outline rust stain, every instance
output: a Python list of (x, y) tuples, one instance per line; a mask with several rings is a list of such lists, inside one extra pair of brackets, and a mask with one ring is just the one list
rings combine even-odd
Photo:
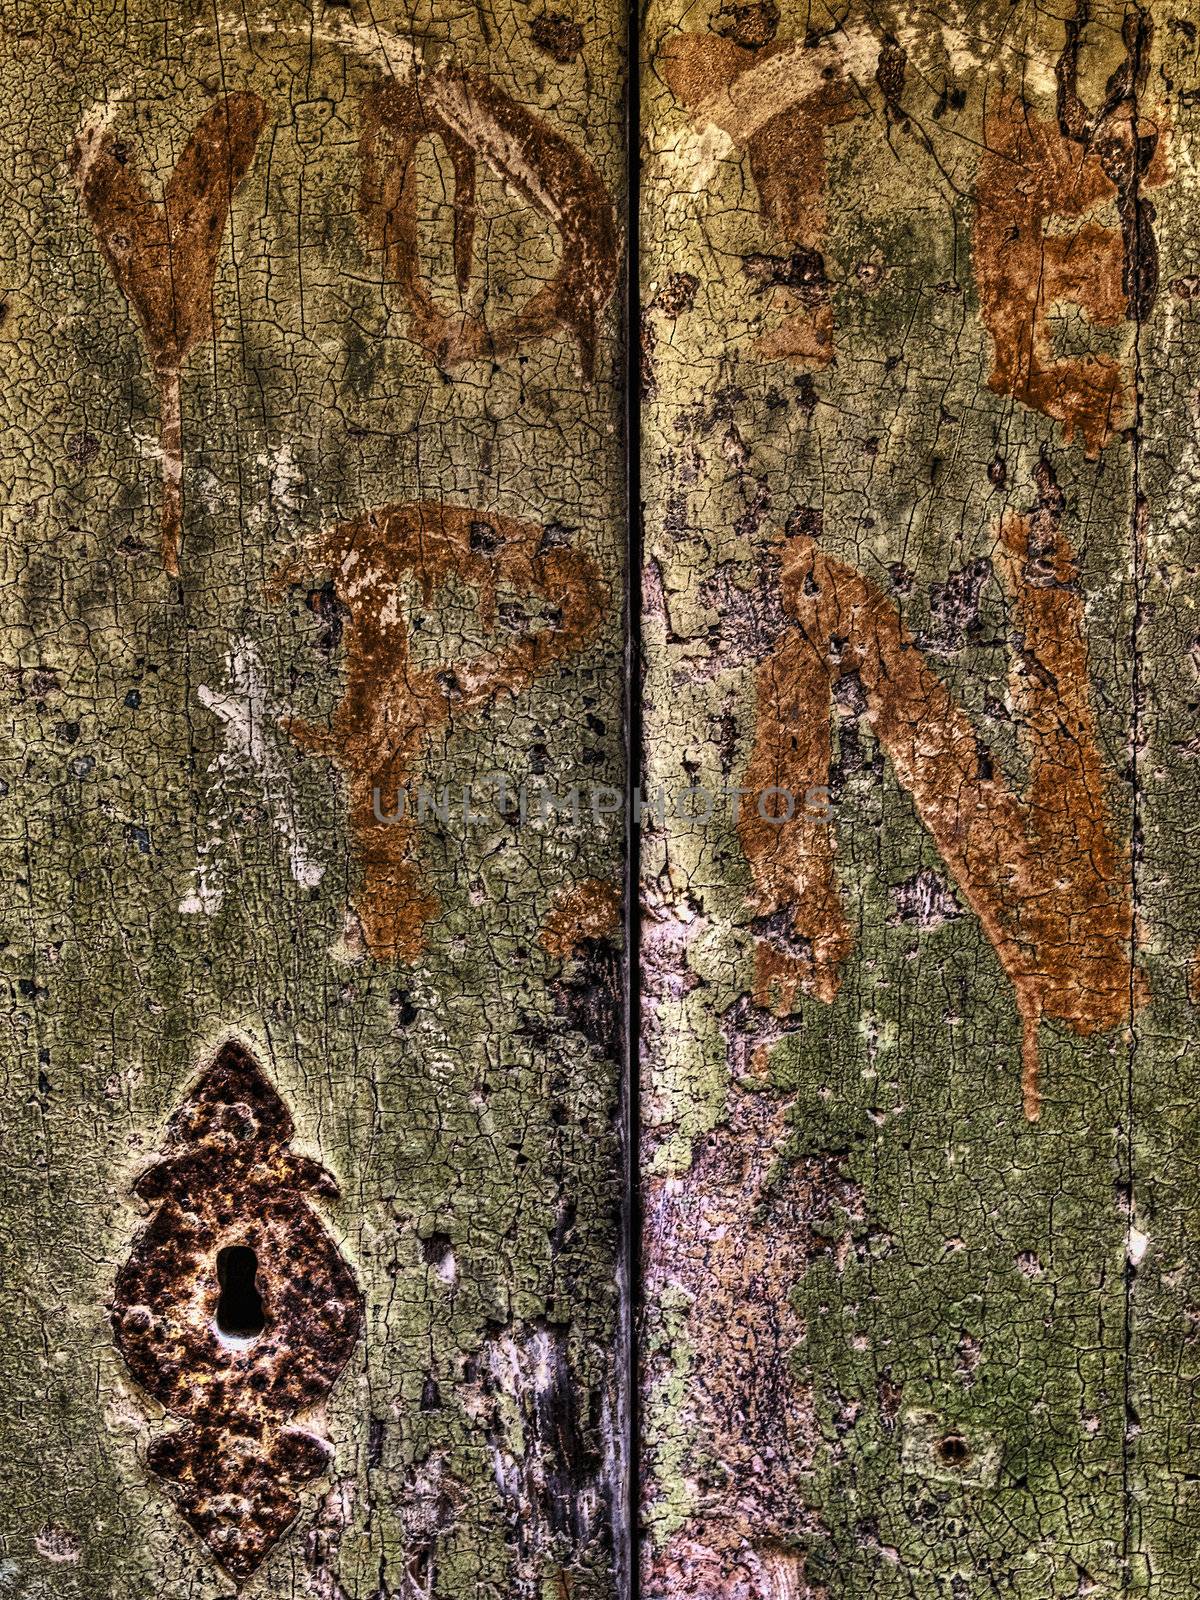
[[(1138, 98), (1147, 76), (1151, 23), (1133, 10), (1124, 20), (1125, 63), (1113, 77), (1101, 109), (1090, 113), (1077, 93), (1078, 55), (1089, 11), (1080, 3), (1058, 64), (1057, 117), (1053, 120), (1032, 114), (1018, 93), (1000, 97), (985, 116), (985, 146), (977, 178), (974, 253), (982, 316), (992, 343), (993, 367), (988, 386), (1059, 422), (1067, 444), (1080, 436), (1087, 458), (1096, 459), (1114, 433), (1133, 423), (1132, 359), (1099, 354), (1057, 356), (1050, 317), (1058, 304), (1075, 305), (1099, 328), (1144, 319), (1154, 302), (1158, 277), (1153, 206), (1143, 192), (1167, 180), (1166, 151), (1161, 131)], [(1117, 225), (1101, 220), (1106, 209), (1116, 209)], [(1072, 221), (1079, 225), (1067, 231), (1056, 224)]]
[[(1000, 523), (1000, 571), (1012, 600), (1016, 648), (1011, 686), (1031, 764), (1022, 796), (1010, 788), (966, 715), (925, 661), (891, 601), (859, 572), (820, 551), (812, 514), (780, 544), (782, 606), (795, 623), (758, 670), (758, 729), (745, 783), (754, 790), (774, 783), (800, 794), (828, 782), (832, 687), (852, 675), (861, 686), (868, 720), (969, 907), (975, 912), (1011, 983), (1023, 1026), (1023, 1096), (1030, 1120), (1039, 1113), (1038, 1032), (1042, 1018), (1063, 1021), (1085, 1035), (1120, 1025), (1146, 996), (1143, 978), (1132, 968), (1134, 931), (1127, 858), (1110, 813), (1089, 692), (1083, 610), (1072, 554), (1061, 529), (1062, 498), (1046, 461), (1037, 470), (1038, 502), (1027, 514), (1005, 516)], [(772, 828), (747, 804), (739, 818), (739, 836), (754, 878), (753, 907), (771, 929), (756, 945), (756, 999), (790, 1011), (800, 990), (829, 1002), (840, 987), (839, 966), (854, 944), (836, 886), (834, 830), (801, 822)]]
[[(781, 288), (800, 309), (755, 344), (756, 352), (765, 360), (785, 360), (807, 369), (825, 367), (834, 361), (832, 287), (826, 275), (823, 249), (827, 226), (825, 199), (827, 168), (825, 146), (828, 130), (865, 110), (863, 94), (852, 83), (845, 58), (827, 41), (809, 48), (800, 41), (775, 39), (778, 11), (757, 5), (738, 9), (726, 36), (685, 34), (666, 41), (659, 63), (669, 88), (700, 124), (715, 124), (747, 153), (764, 223), (796, 249), (783, 271), (764, 275), (759, 264), (775, 258), (753, 257), (745, 267), (754, 294)], [(856, 35), (848, 55), (855, 62), (860, 54)]]
[[(484, 74), (447, 66), (412, 81), (381, 77), (363, 97), (360, 207), (367, 236), (410, 306), (412, 335), (443, 368), (484, 359), (498, 360), (565, 327), (578, 342), (584, 379), (592, 377), (601, 316), (616, 290), (621, 254), (615, 212), (602, 180), (586, 157), (544, 120), (521, 106)], [(562, 259), (558, 272), (513, 315), (495, 328), (464, 308), (449, 313), (436, 303), (422, 276), (419, 254), (416, 151), (422, 140), (435, 137), (443, 143), (453, 166), (455, 187), (454, 261), (460, 299), (465, 300), (469, 289), (477, 214), (476, 180), (479, 157), (544, 215), (560, 234)]]
[(217, 100), (198, 122), (165, 187), (161, 204), (151, 200), (131, 150), (108, 126), (82, 130), (71, 150), (71, 163), (82, 200), (113, 277), (140, 322), (158, 389), (163, 480), (161, 556), (166, 572), (177, 577), (183, 506), (181, 371), (192, 353), (215, 329), (213, 291), (219, 255), (233, 195), (249, 171), (268, 112), (261, 98), (241, 91)]
[[(332, 1453), (326, 1440), (285, 1420), (325, 1399), (354, 1349), (363, 1319), (362, 1298), (346, 1261), (304, 1196), (337, 1194), (335, 1181), (319, 1163), (291, 1152), (292, 1117), (247, 1048), (232, 1039), (223, 1045), (168, 1125), (164, 1155), (138, 1178), (134, 1191), (156, 1208), (117, 1277), (111, 1311), (115, 1342), (135, 1380), (185, 1426), (152, 1442), (148, 1464), (166, 1482), (180, 1512), (239, 1583), (253, 1573), (296, 1516), (299, 1485), (325, 1471)], [(257, 1307), (257, 1326), (223, 1327), (222, 1263), (231, 1249), (245, 1253), (255, 1270), (242, 1291)]]
[[(328, 529), (314, 547), (276, 573), (272, 591), (307, 583), (314, 567), (331, 570), (334, 595), (346, 612), (346, 692), (327, 730), (292, 719), (288, 730), (302, 747), (333, 760), (347, 776), (350, 826), (361, 875), (361, 889), (354, 905), (368, 950), (380, 960), (414, 960), (424, 947), (426, 927), (441, 909), (413, 855), (418, 830), (411, 803), (396, 822), (381, 822), (376, 814), (376, 794), (382, 798), (382, 815), (391, 816), (393, 799), (416, 776), (423, 742), (432, 730), (477, 711), (502, 695), (514, 695), (582, 646), (598, 629), (606, 596), (599, 570), (588, 556), (549, 540), (541, 527), (487, 512), (432, 501), (382, 507)], [(479, 592), (478, 617), (484, 630), (495, 629), (500, 587), (542, 603), (546, 622), (470, 659), (423, 668), (412, 663), (399, 589), (409, 574), (418, 583), (425, 603), (451, 577)]]
[(600, 879), (590, 878), (557, 893), (539, 937), (543, 949), (555, 960), (571, 959), (586, 942), (610, 939), (620, 933), (623, 897), (619, 888)]

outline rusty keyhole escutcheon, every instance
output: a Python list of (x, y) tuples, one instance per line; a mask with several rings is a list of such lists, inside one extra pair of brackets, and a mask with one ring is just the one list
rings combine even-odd
[(362, 1297), (346, 1260), (305, 1196), (337, 1194), (337, 1185), (322, 1165), (289, 1149), (294, 1121), (248, 1047), (233, 1039), (224, 1042), (168, 1125), (163, 1155), (136, 1180), (135, 1193), (157, 1207), (118, 1274), (111, 1308), (115, 1343), (137, 1383), (186, 1425), (153, 1441), (148, 1464), (166, 1483), (178, 1509), (237, 1581), (250, 1576), (291, 1523), (299, 1507), (298, 1486), (325, 1470), (333, 1451), (326, 1440), (287, 1421), (326, 1397), (349, 1358), (362, 1325)]

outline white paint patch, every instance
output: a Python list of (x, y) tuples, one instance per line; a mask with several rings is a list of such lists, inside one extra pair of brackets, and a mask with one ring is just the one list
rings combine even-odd
[(223, 902), (226, 880), (221, 850), (234, 831), (231, 779), (237, 776), (255, 778), (275, 828), (287, 842), (289, 869), (294, 880), (303, 887), (312, 888), (321, 882), (325, 866), (313, 860), (295, 818), (282, 743), (279, 709), (269, 700), (265, 676), (253, 645), (243, 640), (228, 660), (230, 687), (219, 691), (200, 684), (196, 697), (223, 725), (224, 748), (209, 768), (209, 835), (198, 847), (192, 889), (179, 904), (181, 914), (213, 914)]
[(470, 84), (444, 77), (433, 76), (423, 82), (429, 101), (459, 136), (475, 147), (484, 158), (499, 171), (507, 173), (531, 195), (535, 198), (552, 222), (561, 229), (563, 219), (562, 208), (539, 172), (527, 159), (524, 147), (518, 135), (508, 131), (494, 121), (473, 93)]
[[(327, 44), (380, 66), (393, 76), (409, 75), (415, 70), (417, 57), (412, 41), (376, 24), (368, 26), (347, 20), (332, 26), (291, 23), (264, 19), (249, 27), (244, 15), (230, 11), (222, 11), (217, 14), (215, 31), (218, 37), (236, 35), (248, 38), (251, 33), (260, 38), (275, 36), (295, 39), (308, 47), (313, 42)], [(193, 30), (193, 38), (211, 37), (215, 30), (206, 23)]]
[(883, 46), (878, 35), (866, 27), (851, 27), (814, 49), (801, 39), (734, 78), (699, 106), (699, 116), (725, 130), (737, 142), (743, 145), (775, 117), (827, 85), (827, 71), (867, 85), (873, 78)]
[(1131, 1265), (1139, 1266), (1146, 1254), (1150, 1241), (1149, 1236), (1135, 1228), (1131, 1227), (1128, 1234), (1126, 1251), (1128, 1260)]
[(207, 844), (199, 847), (197, 864), (194, 870), (192, 890), (179, 901), (179, 913), (185, 915), (214, 915), (223, 902), (224, 894), (223, 882), (214, 875), (212, 865), (204, 858), (204, 852), (211, 847)]
[[(235, 495), (231, 488), (223, 484), (213, 473), (202, 467), (194, 467), (189, 474), (192, 491), (195, 497), (210, 513), (217, 514), (233, 510), (236, 505)], [(181, 487), (183, 480), (183, 468), (182, 457), (172, 452), (164, 460), (164, 478)]]
[(152, 464), (158, 472), (166, 471), (165, 453), (158, 433), (148, 434), (132, 431), (130, 439), (138, 455), (143, 461)]
[(452, 1250), (448, 1250), (442, 1258), (436, 1263), (435, 1272), (440, 1281), (450, 1288), (456, 1283), (458, 1274), (456, 1259)]
[(289, 442), (284, 441), (275, 450), (259, 458), (260, 464), (267, 467), (269, 472), (269, 490), (272, 501), (293, 512), (300, 509), (306, 482), (304, 474), (296, 460)]
[(78, 164), (74, 175), (77, 185), (82, 189), (86, 182), (105, 135), (111, 128), (125, 99), (129, 96), (129, 89), (121, 89), (101, 102), (95, 102), (84, 115), (77, 134)]
[(667, 202), (669, 207), (676, 208), (690, 201), (694, 196), (706, 194), (711, 190), (722, 162), (739, 159), (737, 148), (731, 136), (714, 123), (708, 123), (698, 130), (689, 130), (679, 135), (673, 146), (660, 148), (658, 157), (663, 176), (670, 186)]

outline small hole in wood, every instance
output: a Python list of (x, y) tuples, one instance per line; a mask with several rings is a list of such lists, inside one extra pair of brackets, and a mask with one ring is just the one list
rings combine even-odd
[(261, 1297), (256, 1284), (257, 1260), (255, 1251), (245, 1246), (228, 1246), (218, 1252), (216, 1265), (220, 1293), (216, 1318), (218, 1330), (229, 1339), (251, 1341), (264, 1330), (265, 1318)]
[(970, 1450), (966, 1440), (960, 1434), (950, 1434), (939, 1441), (938, 1452), (941, 1459), (947, 1466), (958, 1467), (965, 1466), (970, 1458)]

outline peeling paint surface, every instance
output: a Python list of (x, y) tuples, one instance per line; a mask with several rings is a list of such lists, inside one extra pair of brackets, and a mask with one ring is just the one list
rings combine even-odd
[(730, 795), (708, 816), (649, 816), (642, 837), (641, 1154), (645, 1278), (640, 1330), (642, 1593), (656, 1600), (766, 1600), (1184, 1595), (1194, 1592), (1195, 1338), (1195, 990), (1195, 554), (1186, 503), (1194, 458), (1196, 19), (1192, 8), (1072, 4), (1054, 10), (850, 4), (836, 11), (773, 0), (664, 4), (648, 9), (643, 40), (643, 736), (644, 784)]
[[(47, 1600), (133, 1595), (403, 1600), (617, 1600), (638, 1563), (644, 1600), (1186, 1600), (1196, 1592), (1200, 853), (1194, 849), (1200, 685), (1197, 573), (1200, 22), (1193, 5), (1072, 0), (1057, 8), (654, 0), (642, 24), (640, 305), (621, 304), (627, 217), (625, 10), (496, 0), (447, 5), (80, 10), (59, 0), (0, 1), (0, 72), (8, 102), (0, 328), (4, 461), (0, 788), (6, 1041), (0, 1121), (2, 1591)], [(713, 799), (644, 814), (636, 863), (626, 860), (624, 714), (635, 703), (642, 788)], [(638, 1040), (625, 1041), (627, 877), (639, 880)], [(624, 528), (633, 386), (640, 392), (642, 527)], [(583, 788), (605, 794), (603, 813), (537, 803)]]
[[(5, 1265), (0, 1431), (8, 1452), (0, 1519), (0, 1589), (48, 1600), (119, 1596), (320, 1600), (611, 1600), (617, 1388), (621, 930), (582, 917), (597, 949), (551, 953), (542, 931), (580, 883), (620, 898), (625, 860), (619, 814), (597, 827), (498, 803), (495, 774), (529, 789), (622, 784), (624, 518), (619, 356), (624, 159), (623, 14), (591, 6), (534, 28), (543, 7), (181, 7), (98, 9), (0, 6), (0, 75), (7, 101), (0, 336), (5, 474), (0, 635), (0, 823), (6, 1035), (0, 1104), (0, 1249)], [(409, 154), (408, 265), (377, 243), (362, 206), (372, 96), (419, 79), (428, 126)], [(173, 1121), (229, 1039), (244, 1045), (292, 1124), (290, 1138), (244, 1138), (236, 1094), (225, 1124), (178, 1143)], [(406, 833), (372, 817), (372, 786), (394, 789), (402, 772), (457, 801)], [(472, 153), (474, 239), (460, 295), (450, 134)], [(473, 350), (440, 360), (414, 324), (403, 271)], [(171, 1162), (171, 1192), (140, 1199), (134, 1188), (158, 1159)]]

